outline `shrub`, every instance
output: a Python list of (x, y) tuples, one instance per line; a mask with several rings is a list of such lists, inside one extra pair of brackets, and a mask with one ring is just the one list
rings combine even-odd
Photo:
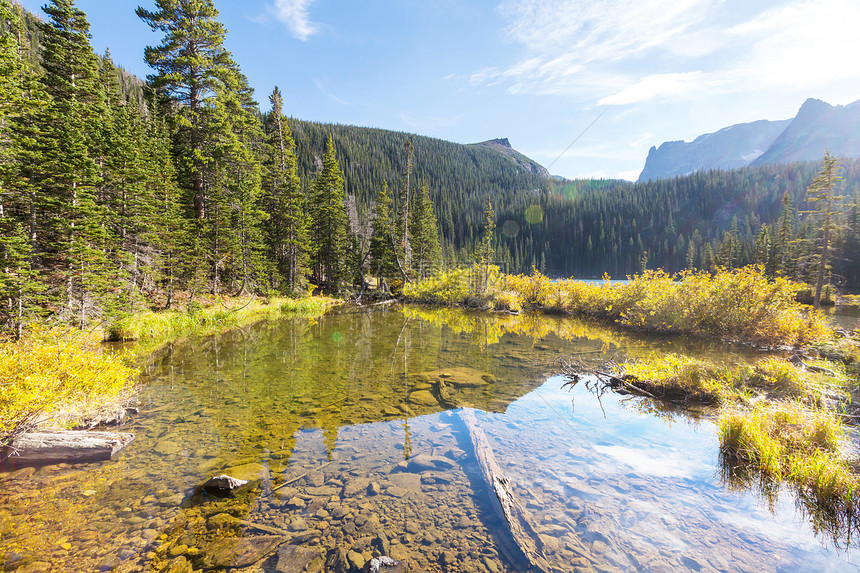
[(121, 354), (108, 352), (99, 343), (99, 335), (64, 329), (35, 327), (16, 343), (11, 342), (0, 345), (0, 437), (0, 443), (17, 430), (27, 425), (47, 421), (62, 422), (57, 418), (61, 414), (68, 419), (87, 417), (106, 404), (119, 399), (129, 390), (138, 371), (130, 366)]

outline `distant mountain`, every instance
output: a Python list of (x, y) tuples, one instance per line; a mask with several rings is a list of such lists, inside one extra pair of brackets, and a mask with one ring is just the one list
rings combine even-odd
[(546, 168), (512, 148), (507, 138), (500, 138), (470, 145), (485, 147), (492, 149), (508, 157), (519, 167), (530, 173), (538, 175), (549, 179), (552, 177)]
[(651, 179), (656, 179), (687, 175), (702, 169), (734, 169), (746, 166), (766, 152), (777, 138), (791, 122), (791, 120), (771, 121), (761, 120), (756, 122), (739, 124), (724, 128), (714, 133), (702, 135), (689, 143), (682, 141), (665, 142), (659, 148), (651, 147), (645, 166), (638, 180), (642, 182)]
[(751, 165), (760, 165), (820, 159), (827, 148), (833, 155), (848, 157), (860, 157), (860, 100), (846, 106), (833, 106), (816, 99), (808, 99), (802, 106), (797, 115), (773, 143), (767, 151), (754, 161)]
[(860, 157), (860, 101), (844, 106), (832, 106), (817, 99), (808, 99), (801, 107), (796, 117), (790, 120), (774, 121), (763, 120), (730, 126), (714, 133), (702, 135), (691, 142), (677, 141), (663, 143), (659, 148), (652, 147), (638, 181), (673, 177), (711, 169), (733, 169), (750, 166), (799, 161), (814, 161), (821, 158), (826, 148), (835, 155), (847, 157)]

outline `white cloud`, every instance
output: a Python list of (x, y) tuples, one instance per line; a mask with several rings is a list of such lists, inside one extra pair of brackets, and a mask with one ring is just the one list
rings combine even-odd
[(762, 88), (780, 88), (789, 86), (802, 89), (813, 90), (823, 85), (850, 82), (856, 98), (860, 89), (860, 68), (850, 64), (860, 52), (860, 36), (857, 32), (857, 24), (860, 20), (860, 3), (855, 0), (803, 0), (763, 12), (752, 19), (728, 29), (727, 36), (737, 38), (741, 43), (748, 42), (751, 47), (748, 55), (726, 72), (727, 77)]
[(268, 9), (277, 19), (286, 24), (294, 37), (304, 42), (317, 31), (316, 27), (309, 19), (309, 7), (316, 0), (275, 0), (275, 4)]
[(605, 97), (598, 101), (598, 105), (627, 105), (642, 102), (662, 96), (676, 97), (685, 95), (698, 90), (700, 85), (699, 79), (702, 73), (697, 72), (658, 74), (648, 76), (612, 95)]
[(497, 10), (509, 23), (504, 32), (507, 40), (522, 47), (521, 57), (507, 65), (482, 69), (469, 79), (472, 86), (505, 85), (510, 93), (523, 94), (576, 96), (601, 105), (629, 105), (656, 99), (687, 102), (719, 95), (778, 89), (808, 96), (852, 101), (860, 95), (860, 67), (848, 65), (860, 51), (860, 34), (855, 33), (860, 17), (860, 3), (856, 0), (785, 0), (751, 3), (747, 0), (502, 0)]

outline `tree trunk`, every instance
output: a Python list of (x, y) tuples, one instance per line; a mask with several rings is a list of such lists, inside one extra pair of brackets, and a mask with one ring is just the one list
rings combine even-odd
[(57, 431), (55, 432), (38, 432), (26, 433), (16, 437), (3, 453), (3, 463), (15, 466), (22, 466), (52, 463), (85, 463), (107, 460), (133, 441), (135, 435), (128, 433), (75, 431)]
[(534, 570), (546, 573), (551, 570), (543, 554), (543, 543), (525, 511), (513, 495), (512, 486), (508, 478), (502, 474), (484, 431), (478, 426), (473, 409), (465, 408), (459, 411), (459, 416), (466, 427), (483, 477), (487, 486), (491, 503), (500, 519), (507, 523), (514, 544), (512, 548), (508, 542), (499, 544), (512, 562), (525, 560), (528, 564), (528, 570)]

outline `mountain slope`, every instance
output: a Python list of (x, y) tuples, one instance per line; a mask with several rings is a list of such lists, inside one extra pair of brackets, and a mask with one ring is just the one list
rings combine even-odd
[(759, 165), (797, 161), (817, 160), (821, 158), (827, 148), (833, 155), (847, 157), (860, 157), (860, 101), (844, 106), (832, 106), (822, 101), (810, 98), (803, 104), (795, 118), (765, 153), (754, 161), (751, 165)]
[(691, 142), (677, 141), (665, 142), (658, 148), (652, 147), (638, 181), (686, 175), (702, 169), (736, 169), (747, 165), (765, 152), (790, 123), (792, 120), (772, 121), (761, 120), (755, 122), (734, 125), (713, 133), (702, 135)]
[(727, 169), (802, 161), (816, 161), (822, 157), (826, 148), (834, 155), (845, 157), (860, 157), (860, 101), (844, 106), (832, 106), (822, 101), (809, 98), (802, 106), (794, 119), (779, 121), (759, 121), (731, 126), (714, 133), (702, 135), (691, 142), (676, 141), (663, 143), (659, 148), (652, 147), (638, 181), (673, 177), (693, 173), (700, 170)]
[(392, 196), (396, 196), (405, 168), (406, 160), (405, 145), (410, 139), (414, 148), (411, 187), (416, 190), (422, 178), (426, 177), (443, 237), (458, 249), (472, 244), (482, 231), (484, 201), (491, 196), (497, 213), (522, 196), (534, 196), (548, 193), (552, 185), (546, 170), (535, 162), (498, 141), (464, 145), (433, 138), (381, 129), (312, 122), (291, 118), (290, 125), (296, 142), (300, 173), (310, 179), (316, 171), (328, 134), (332, 135), (344, 176), (347, 193), (355, 196), (359, 205), (369, 205), (386, 181)]
[(512, 148), (507, 138), (500, 138), (470, 145), (484, 147), (497, 151), (510, 158), (515, 164), (526, 172), (536, 174), (549, 179), (551, 176), (547, 169), (519, 152)]

